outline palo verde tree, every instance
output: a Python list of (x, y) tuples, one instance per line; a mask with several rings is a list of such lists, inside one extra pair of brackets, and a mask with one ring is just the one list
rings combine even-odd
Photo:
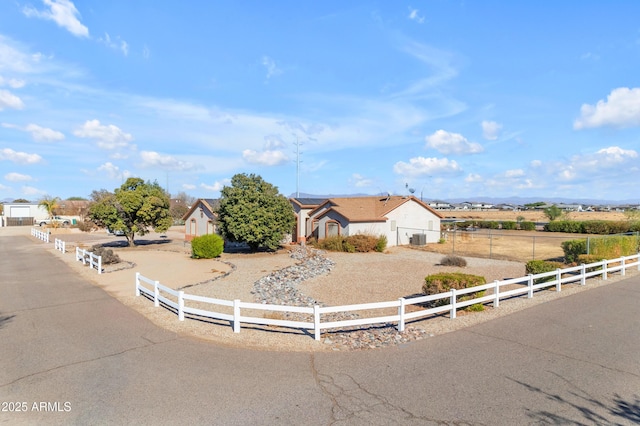
[(88, 216), (96, 225), (108, 228), (113, 231), (123, 231), (126, 237), (128, 245), (135, 244), (135, 235), (146, 235), (151, 227), (155, 232), (165, 232), (172, 225), (172, 219), (169, 213), (169, 197), (157, 182), (145, 182), (139, 178), (128, 178), (126, 182), (112, 193), (105, 190), (93, 192)]
[(252, 174), (237, 174), (231, 178), (231, 186), (226, 186), (222, 189), (218, 212), (219, 230), (228, 241), (246, 242), (253, 251), (261, 247), (271, 250), (277, 249), (285, 234), (291, 232), (295, 222), (295, 215), (292, 207), (288, 199), (279, 193), (277, 187), (264, 181), (260, 176)]
[(553, 221), (563, 216), (563, 211), (558, 207), (555, 204), (551, 206), (544, 209), (543, 211), (546, 217), (551, 221)]

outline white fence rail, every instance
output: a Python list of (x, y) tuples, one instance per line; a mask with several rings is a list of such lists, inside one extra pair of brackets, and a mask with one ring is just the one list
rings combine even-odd
[[(479, 286), (458, 290), (453, 289), (449, 292), (412, 298), (401, 298), (395, 301), (328, 307), (301, 307), (242, 302), (238, 300), (231, 301), (187, 294), (182, 291), (177, 291), (136, 273), (135, 282), (136, 296), (146, 295), (154, 301), (154, 306), (158, 307), (162, 304), (176, 311), (181, 322), (186, 314), (232, 322), (233, 331), (239, 334), (242, 323), (278, 326), (312, 330), (316, 340), (320, 340), (321, 330), (396, 322), (398, 331), (404, 331), (406, 322), (438, 314), (448, 313), (451, 319), (456, 319), (456, 310), (479, 303), (486, 304), (491, 303), (495, 308), (499, 308), (500, 300), (526, 294), (528, 298), (532, 298), (537, 290), (553, 287), (560, 293), (562, 285), (579, 281), (580, 285), (585, 285), (588, 278), (599, 276), (606, 281), (608, 274), (618, 272), (624, 277), (628, 268), (635, 267), (640, 271), (640, 253), (632, 256), (561, 269), (554, 271), (494, 282)], [(378, 311), (382, 311), (379, 316), (353, 319), (331, 320), (322, 321), (324, 315), (335, 313), (343, 313), (350, 314), (357, 311)], [(308, 320), (291, 320), (254, 316), (262, 311), (294, 313)], [(459, 300), (461, 296), (484, 290), (492, 290), (491, 294), (466, 300)], [(445, 305), (421, 309), (425, 304), (445, 299)], [(223, 312), (186, 305), (191, 302), (196, 302)], [(411, 305), (415, 311), (406, 312)]]
[(31, 228), (31, 235), (47, 243), (49, 243), (49, 234), (50, 233), (41, 231), (35, 228)]
[(77, 261), (82, 261), (83, 265), (89, 265), (93, 269), (97, 269), (99, 275), (102, 273), (102, 257), (95, 254), (89, 251), (76, 247), (76, 252), (75, 256)]
[(66, 242), (57, 238), (55, 238), (54, 243), (54, 248), (59, 251), (63, 252), (61, 253), (66, 253)]

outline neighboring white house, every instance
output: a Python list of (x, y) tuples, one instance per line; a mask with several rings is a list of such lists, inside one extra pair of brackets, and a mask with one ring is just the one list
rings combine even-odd
[(185, 214), (182, 219), (185, 221), (185, 241), (191, 241), (194, 237), (209, 234), (213, 234), (217, 233), (217, 214), (215, 211), (219, 204), (219, 200), (215, 199), (198, 199)]
[(32, 226), (35, 220), (45, 219), (49, 217), (47, 211), (43, 206), (39, 206), (38, 203), (3, 203), (3, 213), (0, 219), (0, 226)]
[[(375, 196), (373, 197), (351, 197), (326, 199), (318, 204), (314, 209), (309, 208), (319, 200), (314, 199), (305, 203), (304, 199), (290, 199), (298, 218), (298, 241), (302, 242), (311, 237), (321, 240), (334, 235), (342, 235), (346, 236), (360, 234), (377, 235), (386, 235), (388, 246), (407, 245), (415, 235), (424, 235), (423, 240), (426, 243), (438, 242), (440, 238), (440, 222), (442, 216), (426, 204), (413, 196)], [(304, 223), (304, 235), (300, 234)]]

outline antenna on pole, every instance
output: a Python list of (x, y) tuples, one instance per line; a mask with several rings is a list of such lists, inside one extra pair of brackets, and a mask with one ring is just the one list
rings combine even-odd
[(296, 198), (299, 198), (299, 183), (300, 161), (300, 146), (301, 144), (298, 137), (296, 135), (296, 143), (295, 141), (296, 147)]

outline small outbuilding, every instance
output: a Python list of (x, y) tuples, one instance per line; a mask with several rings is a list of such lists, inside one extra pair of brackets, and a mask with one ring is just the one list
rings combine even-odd
[(197, 236), (212, 234), (216, 234), (218, 231), (218, 224), (216, 211), (219, 205), (219, 199), (209, 199), (201, 198), (196, 201), (189, 209), (182, 218), (185, 223), (185, 241), (190, 241)]

